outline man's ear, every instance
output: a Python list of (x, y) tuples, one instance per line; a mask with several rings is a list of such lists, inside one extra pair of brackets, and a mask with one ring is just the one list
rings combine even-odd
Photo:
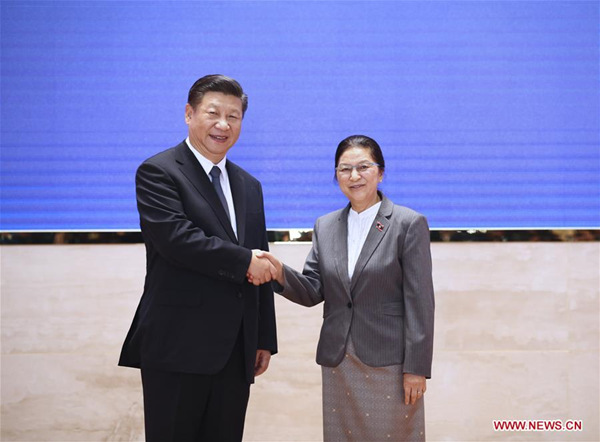
[(188, 102), (185, 107), (185, 121), (187, 125), (191, 120), (192, 115), (193, 113), (193, 109), (192, 107)]

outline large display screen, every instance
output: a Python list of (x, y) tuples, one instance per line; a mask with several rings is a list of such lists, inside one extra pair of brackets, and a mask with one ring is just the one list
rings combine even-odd
[(600, 226), (600, 127), (599, 10), (597, 1), (353, 1), (223, 2), (1, 1), (1, 168), (2, 231), (138, 230), (134, 183), (135, 168), (147, 157), (179, 143), (188, 135), (183, 113), (190, 85), (204, 74), (221, 73), (237, 78), (250, 97), (240, 140), (227, 156), (263, 182), (268, 229), (311, 228), (317, 217), (348, 204), (334, 180), (334, 151), (340, 140), (351, 134), (365, 134), (377, 140), (385, 153), (386, 169), (381, 190), (395, 202), (425, 213), (432, 228), (592, 228)]

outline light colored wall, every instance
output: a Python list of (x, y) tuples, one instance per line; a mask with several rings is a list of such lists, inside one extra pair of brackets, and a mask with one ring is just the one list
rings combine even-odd
[[(599, 441), (599, 243), (434, 243), (432, 247), (437, 309), (433, 376), (425, 397), (428, 441), (560, 440)], [(1, 441), (143, 441), (142, 396), (138, 370), (116, 367), (121, 344), (139, 300), (144, 274), (144, 250), (142, 245), (65, 245), (61, 246), (4, 246), (0, 248), (2, 293)], [(245, 441), (321, 441), (320, 368), (313, 362), (322, 311), (321, 307), (307, 309), (277, 298), (280, 355), (273, 357), (270, 369), (252, 388), (245, 434)], [(583, 432), (493, 432), (493, 419), (582, 419)], [(292, 266), (301, 269), (309, 244), (274, 244), (271, 249)]]

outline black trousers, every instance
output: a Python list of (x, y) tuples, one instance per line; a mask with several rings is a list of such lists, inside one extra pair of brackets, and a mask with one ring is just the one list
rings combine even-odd
[(146, 442), (241, 442), (250, 387), (246, 379), (245, 370), (243, 336), (240, 332), (230, 359), (221, 371), (213, 375), (206, 375), (170, 372), (148, 369), (141, 369), (144, 398), (145, 428)]

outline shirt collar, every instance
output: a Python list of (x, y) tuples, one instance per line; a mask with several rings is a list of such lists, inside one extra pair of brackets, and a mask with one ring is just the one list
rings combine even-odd
[(212, 170), (213, 166), (218, 166), (222, 174), (226, 174), (226, 167), (225, 169), (226, 161), (226, 155), (219, 163), (215, 164), (211, 161), (205, 157), (193, 147), (188, 136), (185, 141), (189, 148), (197, 159), (207, 175), (209, 175), (211, 170)]
[(377, 213), (381, 205), (381, 201), (379, 201), (379, 202), (365, 210), (360, 213), (359, 213), (353, 210), (355, 209), (350, 208), (349, 215), (349, 217), (360, 219), (366, 218), (373, 215), (374, 214), (373, 212)]

